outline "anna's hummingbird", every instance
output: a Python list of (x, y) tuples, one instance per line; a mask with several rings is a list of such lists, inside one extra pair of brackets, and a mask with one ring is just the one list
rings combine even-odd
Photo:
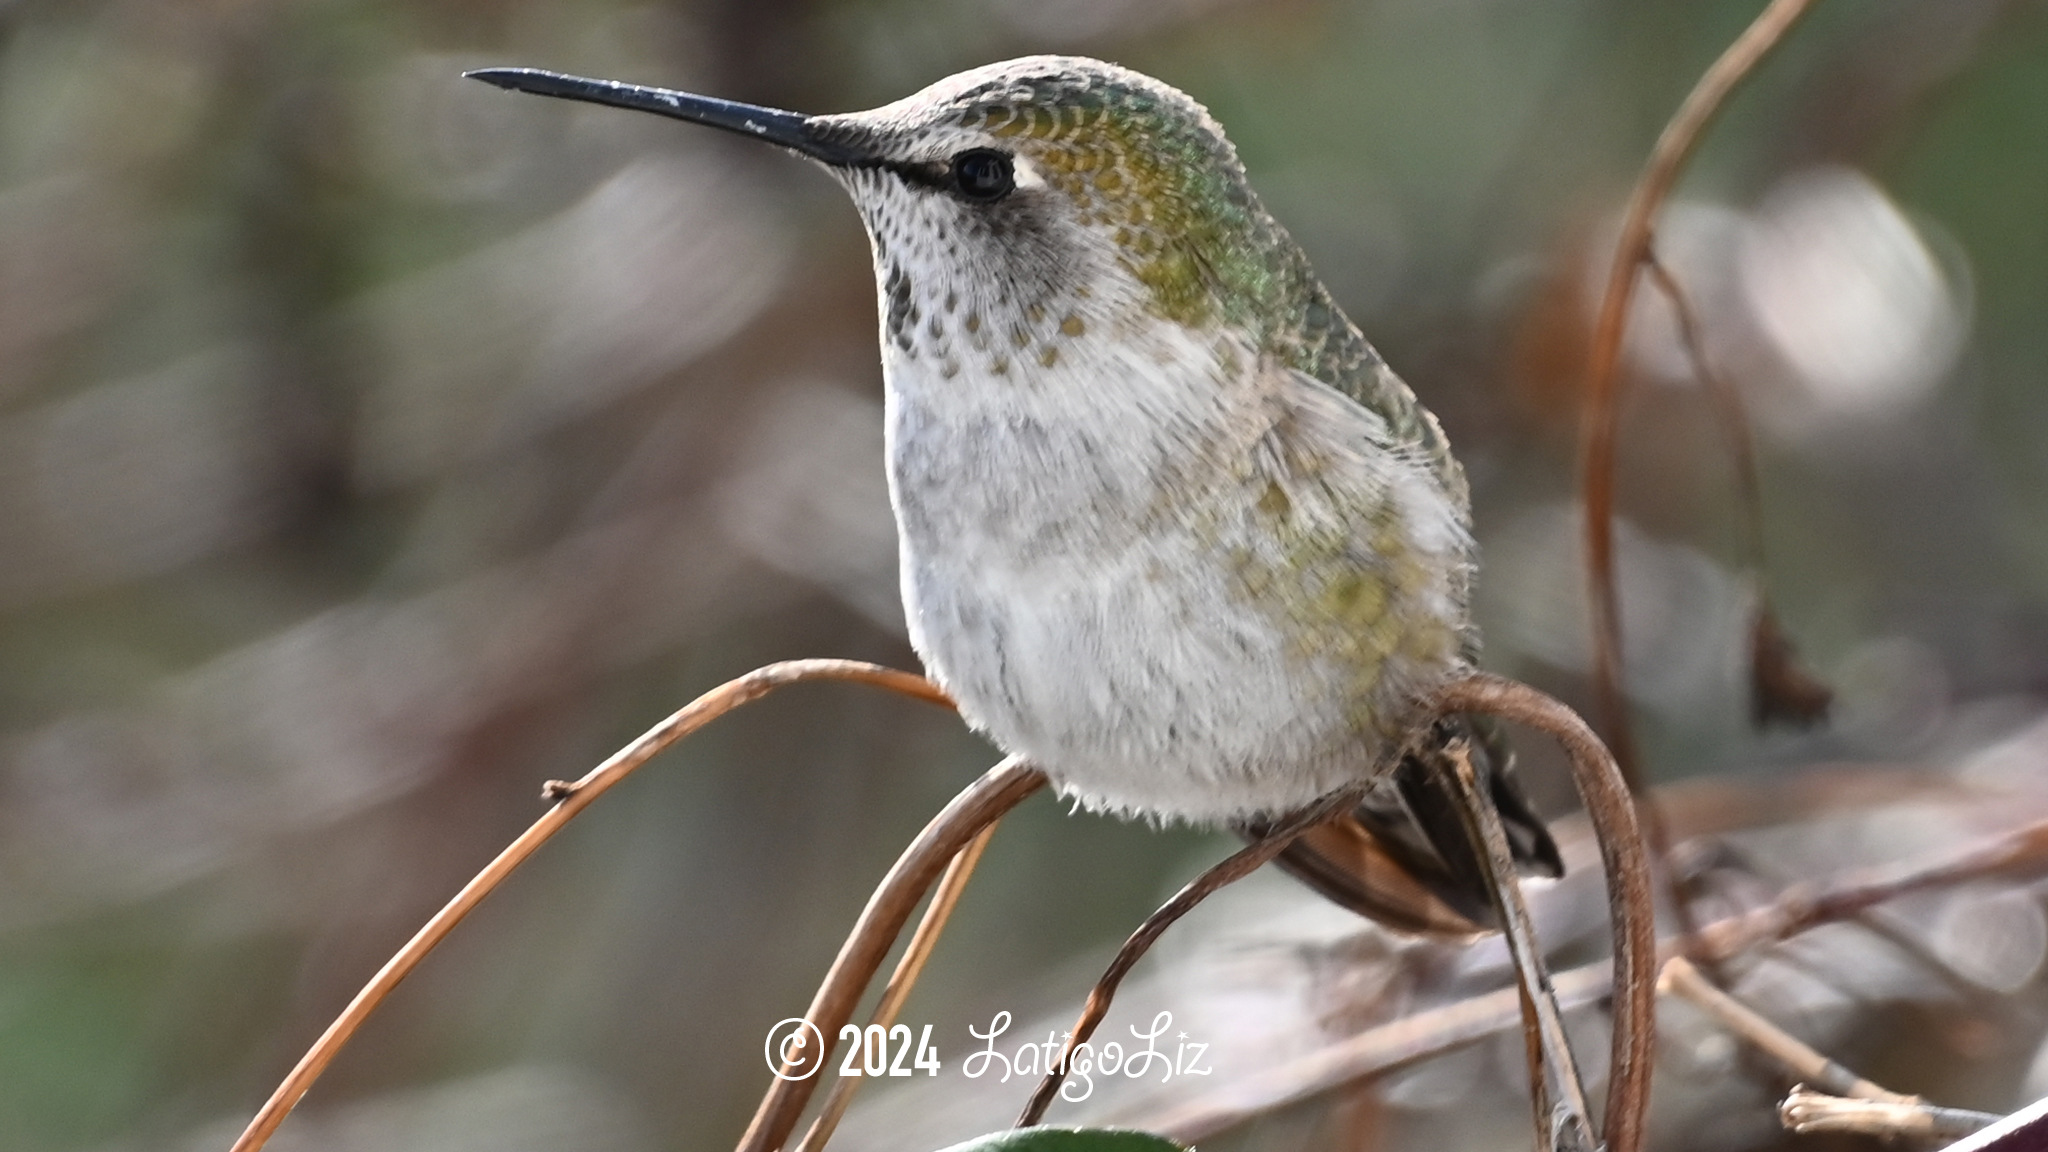
[[(968, 722), (1091, 809), (1259, 830), (1267, 821), (1368, 777), (1418, 718), (1417, 700), (1474, 664), (1479, 641), (1468, 611), (1475, 560), (1466, 481), (1437, 422), (1338, 308), (1293, 240), (1262, 206), (1221, 128), (1195, 100), (1157, 80), (1099, 60), (1041, 55), (972, 69), (874, 111), (813, 117), (689, 94), (517, 68), (469, 73), (500, 87), (655, 112), (752, 136), (818, 161), (851, 193), (870, 237), (880, 297), (889, 485), (900, 537), (901, 584), (912, 643)], [(1281, 862), (1328, 896), (1397, 927), (1459, 931), (1492, 922), (1491, 899), (1438, 763), (1426, 752), (1395, 765), (1352, 816), (1295, 843)], [(1556, 848), (1515, 787), (1503, 746), (1481, 731), (1482, 766), (1524, 868), (1556, 876)], [(1439, 748), (1471, 730), (1450, 720), (1433, 733)]]

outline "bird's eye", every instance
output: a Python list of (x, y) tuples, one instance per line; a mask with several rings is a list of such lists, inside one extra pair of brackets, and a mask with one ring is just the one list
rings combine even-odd
[(1001, 152), (989, 149), (974, 149), (957, 154), (951, 162), (951, 173), (956, 189), (967, 199), (980, 202), (992, 202), (1008, 194), (1015, 186), (1012, 158)]

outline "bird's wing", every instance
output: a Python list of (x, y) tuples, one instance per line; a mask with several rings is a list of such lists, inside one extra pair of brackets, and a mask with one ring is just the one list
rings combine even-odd
[(1488, 931), (1488, 926), (1471, 920), (1448, 905), (1392, 855), (1356, 813), (1350, 813), (1311, 829), (1281, 852), (1274, 863), (1330, 901), (1396, 932), (1449, 940), (1465, 940)]

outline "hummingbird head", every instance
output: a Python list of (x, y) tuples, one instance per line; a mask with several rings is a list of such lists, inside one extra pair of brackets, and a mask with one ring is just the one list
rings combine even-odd
[[(1019, 350), (1055, 332), (1078, 338), (1094, 318), (1133, 308), (1196, 329), (1222, 321), (1246, 330), (1258, 345), (1318, 344), (1344, 327), (1294, 244), (1261, 207), (1222, 128), (1192, 98), (1160, 81), (1112, 64), (1079, 57), (1035, 56), (994, 64), (951, 76), (898, 102), (864, 112), (808, 116), (687, 94), (523, 69), (486, 69), (469, 75), (503, 87), (645, 110), (747, 134), (823, 163), (852, 194), (873, 242), (888, 337), (910, 354), (922, 338), (918, 327), (942, 311), (1008, 328)], [(1288, 360), (1313, 359), (1317, 348), (1273, 347)]]

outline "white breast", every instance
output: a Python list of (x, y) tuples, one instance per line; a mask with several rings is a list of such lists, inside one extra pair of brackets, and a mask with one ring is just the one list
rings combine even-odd
[(1321, 659), (1299, 606), (1317, 590), (1260, 588), (1246, 565), (1274, 554), (1254, 509), (1276, 465), (1263, 459), (1281, 422), (1337, 461), (1293, 494), (1302, 507), (1386, 507), (1445, 577), (1412, 591), (1407, 609), (1436, 617), (1446, 635), (1463, 629), (1464, 512), (1429, 482), (1427, 471), (1385, 444), (1385, 427), (1372, 414), (1328, 390), (1263, 365), (1243, 345), (1148, 318), (1139, 325), (1054, 347), (1050, 365), (1038, 347), (885, 348), (891, 494), (901, 534), (903, 592), (913, 643), (969, 720), (1005, 749), (1030, 756), (1067, 792), (1092, 807), (1207, 822), (1289, 810), (1355, 779), (1375, 761), (1379, 736), (1359, 710), (1395, 711), (1457, 663), (1455, 648), (1390, 658), (1382, 676), (1347, 657)]

